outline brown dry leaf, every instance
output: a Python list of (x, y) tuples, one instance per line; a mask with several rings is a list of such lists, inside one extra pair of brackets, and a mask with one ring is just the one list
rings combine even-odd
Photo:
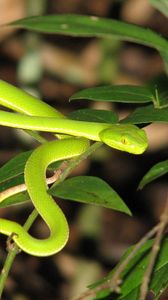
[[(24, 0), (1, 0), (0, 3), (0, 25), (2, 25), (17, 19), (22, 18), (26, 16), (26, 1)], [(4, 27), (5, 28), (1, 28), (0, 37), (0, 41), (1, 41), (6, 38), (9, 34), (15, 30), (17, 29), (15, 29)]]

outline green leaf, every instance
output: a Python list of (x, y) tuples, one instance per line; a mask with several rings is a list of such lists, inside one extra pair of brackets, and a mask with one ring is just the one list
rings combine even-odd
[(92, 88), (85, 89), (76, 93), (70, 97), (70, 100), (79, 100), (84, 99), (98, 101), (116, 102), (131, 103), (143, 103), (152, 102), (154, 101), (154, 97), (151, 91), (147, 88), (142, 86), (124, 85), (115, 85), (111, 86), (104, 86)]
[[(21, 204), (21, 203), (26, 201), (29, 200), (29, 196), (28, 196), (27, 192), (22, 192), (11, 196), (5, 199), (0, 202), (0, 208), (6, 207), (12, 205)], [(17, 176), (6, 181), (2, 182), (1, 181), (0, 188), (0, 193), (10, 188), (24, 183), (24, 178), (23, 174), (21, 174)]]
[(150, 0), (151, 5), (152, 5), (156, 8), (162, 13), (166, 16), (168, 17), (168, 1), (166, 0)]
[[(18, 154), (15, 158), (13, 158), (3, 166), (0, 169), (0, 193), (10, 188), (24, 183), (24, 175), (23, 175), (26, 162), (30, 155), (31, 155), (32, 151), (29, 151)], [(0, 208), (5, 207), (12, 205), (20, 204), (30, 199), (27, 192), (23, 192), (14, 195), (7, 198), (1, 202), (0, 203)], [(54, 170), (60, 167), (61, 161), (58, 161), (51, 164), (48, 169), (50, 170)]]
[[(132, 292), (139, 292), (140, 284), (141, 286), (143, 276), (147, 266), (149, 262), (149, 251), (144, 250), (140, 250), (136, 256), (137, 259), (134, 261), (134, 265), (133, 267), (132, 262), (127, 266), (126, 270), (127, 274), (121, 289), (121, 290), (122, 295), (117, 299), (125, 299), (125, 296), (129, 297)], [(168, 259), (167, 255), (168, 247), (168, 239), (165, 239), (163, 243), (160, 251), (158, 257), (157, 262), (154, 268), (152, 278), (150, 284), (150, 289), (154, 294), (157, 300), (159, 295), (160, 297), (161, 290), (163, 293), (163, 290), (167, 287), (168, 283)], [(147, 246), (150, 245), (151, 241), (148, 241), (150, 242), (146, 242)], [(163, 277), (159, 277), (161, 273)], [(132, 298), (127, 298), (130, 299), (134, 299)]]
[[(95, 177), (87, 176), (79, 176), (68, 179), (61, 183), (57, 186), (53, 187), (48, 191), (51, 195), (56, 196), (62, 199), (70, 200), (89, 204), (93, 204), (120, 211), (132, 215), (129, 209), (117, 193), (105, 182), (99, 178)], [(28, 194), (26, 191), (9, 197), (4, 200), (4, 201), (0, 203), (0, 208), (23, 203), (24, 202), (29, 200)], [(4, 189), (2, 185), (2, 190), (15, 185), (20, 184), (20, 180), (24, 180), (19, 176), (8, 183), (4, 183)]]
[(122, 123), (131, 124), (135, 124), (148, 123), (152, 122), (167, 123), (168, 121), (168, 108), (158, 109), (157, 109), (152, 106), (145, 106), (147, 107), (142, 107), (135, 109), (135, 111), (127, 117), (126, 118), (121, 120), (120, 122)]
[(139, 298), (139, 293), (138, 289), (134, 288), (136, 289), (133, 290), (127, 295), (121, 298), (118, 297), (114, 300), (120, 300), (118, 299), (127, 300), (134, 300)]
[(47, 33), (51, 33), (75, 36), (92, 37), (115, 37), (123, 40), (135, 42), (149, 46), (153, 47), (159, 50), (168, 50), (168, 45), (167, 41), (158, 34), (149, 29), (142, 28), (136, 25), (130, 24), (123, 22), (115, 20), (99, 18), (94, 16), (72, 15), (65, 15), (52, 15), (44, 16), (30, 17), (23, 19), (18, 20), (13, 22), (7, 25), (14, 26), (18, 26), (25, 29)]
[(10, 179), (3, 182), (1, 182), (0, 187), (0, 192), (6, 191), (5, 190), (17, 185), (24, 183), (24, 178), (23, 174), (20, 174), (20, 175)]
[(168, 73), (168, 51), (166, 50), (167, 51), (162, 50), (164, 51), (160, 51), (160, 54), (163, 60), (166, 72)]
[(33, 152), (31, 151), (28, 151), (21, 153), (17, 155), (17, 156), (13, 158), (3, 166), (0, 169), (0, 183), (4, 182), (5, 181), (9, 180), (15, 177), (24, 172), (24, 168), (27, 160), (31, 154)]
[(53, 195), (63, 199), (66, 199), (81, 202), (83, 203), (99, 205), (104, 207), (120, 211), (132, 215), (129, 209), (116, 192), (105, 182), (101, 179), (96, 177), (88, 176), (78, 176), (66, 180), (53, 188), (51, 188), (49, 192)]
[[(156, 104), (156, 101), (154, 105), (155, 107), (156, 108), (160, 108), (160, 109), (168, 107), (168, 95), (167, 90), (159, 93), (161, 94), (159, 95), (158, 96), (158, 100)], [(167, 57), (168, 59), (168, 54)]]
[[(23, 183), (23, 176), (18, 176), (24, 173), (24, 171), (25, 165), (32, 152), (32, 150), (29, 151), (23, 152), (19, 154), (13, 158), (5, 164), (0, 168), (0, 181), (1, 185), (0, 186), (0, 192), (17, 184), (19, 184)], [(62, 163), (59, 161), (52, 163), (49, 167), (50, 170), (54, 170), (59, 167), (59, 165)]]
[(97, 300), (106, 299), (104, 300), (108, 299), (107, 300), (110, 298), (106, 298), (111, 294), (111, 291), (107, 289), (100, 291), (96, 294), (96, 298), (95, 296), (93, 300)]
[(138, 189), (142, 189), (145, 185), (160, 177), (168, 172), (168, 160), (167, 160), (160, 162), (153, 166), (145, 175), (142, 179), (139, 184)]
[[(149, 262), (149, 255), (153, 241), (151, 240), (147, 242), (143, 246), (129, 263), (125, 269), (123, 273), (123, 283), (121, 286), (121, 294), (115, 296), (115, 300), (133, 300), (138, 299), (140, 286), (142, 283), (144, 273)], [(168, 240), (166, 237), (162, 244), (158, 257), (157, 261), (154, 267), (152, 276), (150, 284), (150, 290), (154, 293), (155, 297), (154, 299), (157, 300), (163, 292), (168, 286), (168, 255), (167, 257), (168, 249)], [(89, 287), (93, 289), (106, 282), (108, 282), (117, 266), (105, 279), (96, 283)], [(133, 247), (130, 247), (124, 255), (121, 261), (132, 251)], [(98, 298), (94, 299), (100, 299), (98, 292)], [(109, 289), (105, 290), (105, 291), (109, 292)], [(103, 299), (105, 298), (100, 298)]]
[[(122, 274), (124, 280), (124, 275), (125, 277), (128, 273), (129, 275), (129, 270), (141, 260), (144, 256), (144, 254), (148, 253), (152, 246), (153, 241), (151, 240), (149, 240), (143, 245), (132, 259), (128, 264), (126, 268), (125, 269)], [(104, 278), (103, 279), (96, 282), (90, 285), (89, 284), (89, 288), (93, 289), (105, 283), (111, 279), (114, 273), (117, 269), (120, 264), (132, 251), (134, 247), (135, 246), (130, 246), (126, 251), (123, 256), (122, 256), (120, 261), (110, 273)]]
[(0, 208), (4, 208), (12, 205), (24, 204), (23, 203), (30, 200), (28, 193), (25, 191), (26, 192), (22, 192), (11, 196), (7, 198), (2, 202), (0, 204)]
[(118, 121), (118, 119), (117, 114), (111, 111), (105, 110), (87, 109), (80, 109), (82, 110), (77, 110), (71, 113), (68, 117), (71, 119), (83, 121), (95, 122), (104, 123), (117, 123)]

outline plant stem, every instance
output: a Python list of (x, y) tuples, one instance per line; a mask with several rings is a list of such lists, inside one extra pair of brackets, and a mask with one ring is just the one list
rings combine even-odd
[[(0, 193), (0, 203), (6, 199), (7, 198), (14, 195), (22, 192), (27, 190), (27, 188), (25, 184), (20, 184), (16, 186), (13, 186), (1, 192)], [(59, 169), (57, 170), (56, 170), (52, 176), (48, 178), (46, 178), (46, 182), (47, 184), (51, 184), (57, 180), (59, 178), (61, 170)]]
[[(5, 286), (6, 281), (8, 277), (9, 272), (12, 266), (14, 260), (16, 256), (20, 251), (19, 247), (18, 247), (14, 242), (8, 251), (8, 254), (2, 270), (1, 272), (0, 279), (0, 300)], [(38, 216), (38, 212), (34, 209), (30, 215), (29, 216), (23, 227), (27, 232), (37, 217)]]
[(31, 214), (30, 214), (23, 227), (26, 231), (28, 231), (36, 219), (38, 215), (38, 213), (36, 209), (34, 209)]
[(168, 221), (168, 199), (167, 199), (165, 208), (160, 218), (160, 222), (158, 228), (151, 252), (150, 257), (149, 263), (145, 272), (142, 283), (140, 291), (140, 296), (139, 300), (145, 300), (147, 296), (148, 290), (149, 285), (151, 277), (156, 260), (161, 246), (161, 242), (164, 234), (164, 231), (167, 225)]
[(130, 261), (136, 254), (140, 248), (144, 245), (146, 241), (150, 239), (157, 231), (159, 227), (159, 224), (158, 224), (152, 228), (145, 236), (141, 238), (137, 244), (135, 244), (132, 250), (128, 256), (123, 260), (112, 274), (109, 274), (109, 276), (107, 276), (105, 283), (103, 283), (92, 289), (87, 290), (84, 292), (78, 297), (73, 300), (83, 300), (89, 297), (96, 297), (96, 294), (100, 291), (106, 290), (113, 291), (117, 292), (118, 294), (120, 287), (121, 282), (122, 284), (122, 273)]
[(101, 146), (102, 146), (102, 143), (100, 142), (96, 142), (90, 146), (82, 155), (78, 156), (70, 161), (70, 162), (66, 167), (65, 169), (61, 174), (57, 181), (52, 185), (51, 189), (53, 188), (60, 183), (65, 180), (65, 179), (76, 166), (90, 155)]
[(13, 249), (9, 251), (3, 268), (1, 272), (0, 279), (0, 300), (1, 298), (5, 284), (11, 267), (16, 256), (18, 252), (18, 247), (15, 245)]
[(23, 130), (34, 139), (40, 143), (41, 144), (43, 144), (47, 142), (47, 140), (38, 133), (39, 132), (28, 130)]

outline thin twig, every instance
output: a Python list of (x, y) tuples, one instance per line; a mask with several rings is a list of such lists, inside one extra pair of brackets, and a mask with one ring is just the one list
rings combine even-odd
[(52, 185), (51, 190), (57, 185), (65, 180), (67, 177), (76, 166), (77, 166), (90, 155), (104, 144), (100, 142), (96, 142), (90, 146), (86, 151), (79, 156), (76, 157), (72, 159), (68, 162), (66, 167), (64, 171), (65, 172), (62, 172), (58, 180)]
[[(25, 184), (19, 184), (19, 185), (11, 187), (5, 190), (0, 193), (0, 202), (1, 202), (7, 198), (16, 194), (27, 190), (27, 188)], [(46, 178), (46, 182), (47, 184), (51, 184), (55, 182), (59, 177), (61, 174), (61, 170), (59, 169), (57, 170), (56, 170), (52, 176), (48, 178)]]
[(105, 289), (109, 289), (112, 291), (119, 292), (119, 285), (121, 284), (122, 280), (121, 281), (122, 273), (127, 265), (130, 261), (135, 255), (140, 248), (144, 245), (146, 241), (152, 237), (157, 231), (160, 224), (158, 224), (150, 230), (134, 247), (129, 255), (121, 262), (119, 266), (114, 273), (113, 272), (112, 278), (109, 278), (106, 283), (104, 283), (94, 289), (88, 290), (83, 293), (78, 297), (73, 300), (82, 300), (86, 298), (87, 297), (92, 297), (98, 294), (96, 293)]
[(161, 221), (146, 234), (134, 247), (131, 253), (126, 257), (113, 274), (112, 278), (110, 279), (105, 283), (92, 290), (88, 290), (80, 295), (79, 297), (74, 299), (75, 300), (83, 300), (89, 297), (94, 297), (100, 291), (107, 289), (114, 291), (118, 293), (120, 292), (120, 284), (122, 283), (121, 276), (122, 278), (122, 273), (127, 265), (137, 252), (147, 240), (151, 238), (156, 233), (156, 237), (152, 248), (151, 254), (151, 258), (143, 279), (143, 283), (141, 287), (140, 297), (139, 300), (145, 300), (147, 295), (149, 282), (154, 265), (159, 251), (161, 242), (165, 228), (168, 223), (168, 201), (167, 199), (166, 206), (164, 212), (161, 217)]
[[(85, 159), (94, 151), (100, 147), (103, 144), (98, 142), (96, 143), (95, 143), (91, 146), (80, 156), (70, 161), (68, 165), (68, 162), (65, 166), (65, 161), (58, 170), (56, 170), (52, 176), (46, 179), (46, 183), (49, 184), (55, 183), (52, 187), (59, 184), (61, 182), (68, 176), (72, 169), (74, 169), (81, 161)], [(1, 192), (0, 193), (0, 203), (7, 198), (16, 194), (27, 190), (27, 188), (25, 184), (21, 184), (9, 188)]]
[[(13, 243), (9, 250), (8, 248), (8, 254), (4, 264), (3, 268), (1, 272), (0, 279), (0, 300), (4, 289), (5, 284), (9, 274), (9, 272), (16, 256), (20, 251), (19, 247), (15, 244), (17, 243)], [(26, 231), (28, 231), (31, 226), (34, 222), (38, 215), (38, 212), (34, 209), (23, 226)]]
[(168, 222), (168, 199), (167, 199), (165, 208), (163, 213), (160, 218), (160, 223), (159, 223), (156, 235), (152, 248), (150, 256), (150, 260), (144, 275), (143, 278), (143, 280), (140, 291), (140, 296), (139, 300), (145, 300), (147, 296), (148, 290), (148, 288), (152, 272), (158, 255), (160, 249), (160, 245), (162, 240), (165, 228)]

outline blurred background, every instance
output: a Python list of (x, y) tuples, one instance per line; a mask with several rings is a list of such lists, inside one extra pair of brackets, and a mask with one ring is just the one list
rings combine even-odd
[[(35, 258), (23, 253), (19, 254), (16, 259), (7, 282), (3, 300), (28, 300), (32, 299), (41, 300), (68, 300), (81, 293), (87, 285), (105, 276), (115, 265), (128, 247), (139, 240), (159, 219), (164, 207), (168, 191), (167, 179), (166, 175), (146, 187), (141, 191), (137, 191), (138, 182), (152, 165), (167, 158), (168, 150), (168, 125), (155, 124), (146, 127), (150, 145), (146, 153), (138, 157), (104, 147), (77, 168), (72, 175), (94, 175), (102, 178), (116, 190), (132, 211), (133, 217), (117, 212), (88, 205), (83, 205), (73, 202), (57, 200), (68, 218), (70, 229), (70, 239), (64, 250), (54, 256), (47, 258)], [(136, 107), (129, 105), (81, 102), (69, 103), (68, 99), (75, 92), (84, 88), (110, 84), (134, 84), (139, 85), (156, 84), (161, 86), (165, 89), (168, 82), (164, 72), (162, 60), (156, 51), (145, 46), (113, 40), (92, 38), (74, 38), (55, 35), (46, 35), (2, 27), (0, 27), (0, 78), (24, 89), (43, 99), (66, 115), (72, 111), (80, 108), (113, 109), (122, 118)], [(70, 13), (92, 15), (108, 18), (113, 18), (151, 28), (164, 36), (168, 36), (168, 20), (151, 6), (148, 0), (63, 0), (0, 0), (0, 24), (4, 24), (17, 19), (34, 15)], [(17, 154), (32, 148), (37, 145), (32, 139), (21, 131), (0, 127), (0, 166)], [(25, 205), (2, 209), (0, 213), (0, 217), (12, 219), (24, 223), (32, 208), (31, 203)], [(5, 245), (5, 238), (1, 235), (0, 262), (2, 267), (6, 256)], [(34, 229), (35, 234), (43, 233), (46, 229), (43, 223), (39, 218)]]

